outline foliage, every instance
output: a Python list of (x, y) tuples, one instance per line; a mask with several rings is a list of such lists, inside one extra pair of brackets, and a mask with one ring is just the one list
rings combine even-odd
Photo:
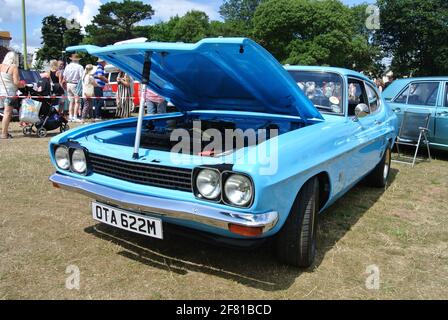
[(40, 59), (37, 59), (34, 63), (32, 67), (32, 70), (37, 71), (43, 71), (44, 67), (44, 61)]
[(360, 31), (360, 24), (355, 17), (359, 12), (358, 7), (355, 11), (336, 0), (324, 0), (320, 1), (304, 0), (269, 0), (261, 3), (254, 15), (254, 37), (281, 61), (291, 64), (314, 65), (327, 65), (351, 68), (362, 70), (375, 68), (373, 64), (373, 55), (378, 52), (369, 41), (368, 35)]
[(75, 20), (68, 20), (62, 17), (57, 17), (54, 15), (46, 16), (42, 21), (42, 48), (37, 53), (37, 58), (41, 60), (48, 61), (52, 59), (59, 59), (67, 46), (78, 44), (84, 39), (79, 24), (77, 24)]
[[(378, 0), (381, 15), (380, 30), (370, 30), (366, 27), (367, 11), (367, 3), (349, 7), (340, 0), (224, 0), (219, 11), (225, 21), (211, 21), (205, 12), (193, 10), (182, 16), (173, 16), (169, 20), (151, 25), (140, 23), (151, 18), (155, 12), (150, 5), (142, 1), (126, 0), (122, 2), (113, 1), (102, 5), (90, 25), (85, 28), (85, 37), (78, 28), (66, 28), (74, 23), (53, 15), (44, 18), (42, 29), (43, 48), (38, 51), (38, 58), (46, 60), (59, 57), (66, 46), (80, 43), (104, 46), (119, 41), (137, 37), (146, 37), (152, 41), (196, 42), (205, 37), (250, 37), (261, 44), (283, 63), (309, 65), (329, 65), (351, 68), (377, 76), (385, 71), (381, 60), (386, 56), (393, 57), (392, 68), (398, 75), (436, 75), (448, 73), (448, 2), (444, 0)], [(81, 63), (94, 62), (95, 58), (85, 55)]]
[(446, 75), (448, 72), (448, 1), (444, 0), (379, 0), (378, 4), (380, 8), (381, 18), (381, 32), (376, 35), (383, 48), (389, 55), (393, 56), (392, 69), (398, 76), (409, 75), (419, 76), (430, 75), (434, 76), (439, 75)]
[(118, 2), (114, 1), (106, 3), (100, 6), (98, 14), (93, 19), (92, 24), (86, 27), (86, 31), (89, 35), (89, 42), (92, 42), (98, 45), (105, 45), (124, 40), (130, 39), (136, 37), (135, 24), (152, 18), (154, 11), (150, 4), (145, 4), (141, 1), (125, 0), (122, 2)]

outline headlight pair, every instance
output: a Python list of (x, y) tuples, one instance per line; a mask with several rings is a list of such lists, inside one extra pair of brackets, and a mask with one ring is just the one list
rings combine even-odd
[(214, 169), (203, 168), (196, 174), (195, 179), (196, 195), (199, 197), (214, 201), (222, 201), (227, 204), (242, 207), (248, 207), (252, 202), (254, 194), (254, 188), (251, 179), (247, 176), (242, 174), (230, 172), (224, 172), (222, 173)]
[(80, 148), (69, 148), (65, 146), (56, 146), (54, 155), (56, 163), (59, 168), (63, 170), (67, 170), (71, 169), (74, 173), (85, 174), (87, 170), (87, 162), (86, 155), (84, 150)]

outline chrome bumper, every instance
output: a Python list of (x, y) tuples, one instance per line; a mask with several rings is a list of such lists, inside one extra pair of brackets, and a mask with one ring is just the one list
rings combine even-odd
[(55, 173), (48, 179), (59, 187), (63, 189), (77, 192), (95, 199), (106, 204), (111, 204), (126, 209), (143, 213), (154, 214), (171, 218), (198, 222), (210, 226), (226, 230), (228, 230), (228, 223), (241, 225), (249, 227), (263, 227), (263, 233), (267, 232), (275, 226), (278, 220), (278, 214), (276, 211), (254, 214), (242, 213), (230, 210), (224, 210), (200, 204), (151, 196), (136, 194), (118, 190), (83, 180), (82, 178), (74, 178), (59, 173)]

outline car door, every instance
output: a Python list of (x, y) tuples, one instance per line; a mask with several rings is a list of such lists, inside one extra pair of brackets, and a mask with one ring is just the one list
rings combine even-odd
[[(351, 165), (352, 171), (352, 180), (356, 181), (372, 170), (376, 166), (380, 159), (382, 149), (384, 145), (382, 127), (383, 122), (381, 110), (381, 101), (377, 92), (372, 86), (362, 80), (354, 78), (349, 78), (348, 81), (348, 106), (348, 115), (352, 118), (354, 131), (353, 139), (355, 139), (357, 147), (353, 155), (353, 161)], [(362, 117), (357, 117), (353, 114), (357, 104), (365, 104), (369, 107), (370, 113)]]
[(448, 81), (443, 83), (443, 87), (441, 99), (439, 99), (440, 103), (437, 107), (435, 115), (435, 131), (434, 138), (432, 142), (444, 145), (448, 147)]
[(413, 81), (406, 86), (397, 97), (393, 99), (390, 105), (392, 109), (396, 114), (401, 125), (402, 118), (405, 111), (420, 113), (430, 113), (431, 117), (429, 125), (429, 140), (433, 140), (435, 133), (435, 125), (434, 127), (438, 97), (440, 89), (440, 81)]

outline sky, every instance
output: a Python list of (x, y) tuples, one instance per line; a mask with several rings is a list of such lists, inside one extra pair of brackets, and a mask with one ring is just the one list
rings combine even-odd
[[(74, 18), (81, 23), (82, 26), (89, 24), (93, 16), (97, 14), (99, 6), (104, 3), (109, 2), (109, 0), (26, 0), (27, 33), (28, 51), (31, 52), (40, 47), (41, 39), (41, 22), (44, 17), (52, 14), (69, 18)], [(148, 23), (154, 23), (168, 20), (171, 16), (182, 15), (192, 9), (205, 11), (212, 20), (219, 20), (220, 16), (218, 12), (223, 0), (143, 0), (144, 3), (150, 3), (156, 13)], [(10, 31), (13, 39), (11, 43), (12, 47), (21, 51), (22, 43), (21, 0), (0, 0), (0, 31)], [(372, 2), (372, 0), (341, 0), (346, 4), (351, 5), (366, 2)]]

